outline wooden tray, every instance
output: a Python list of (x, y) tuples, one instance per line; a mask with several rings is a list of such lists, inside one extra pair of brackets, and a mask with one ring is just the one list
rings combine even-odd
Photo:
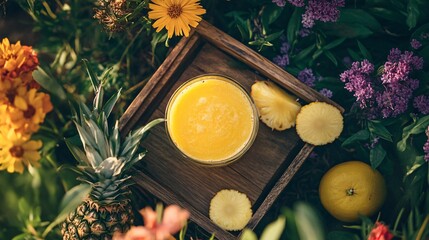
[[(165, 130), (165, 126), (159, 125), (154, 128), (142, 144), (148, 151), (142, 165), (138, 165), (136, 173), (133, 177), (138, 186), (148, 191), (167, 204), (178, 204), (190, 211), (192, 220), (210, 233), (214, 233), (218, 239), (236, 239), (242, 232), (231, 232), (223, 230), (214, 224), (208, 217), (210, 200), (221, 189), (234, 189), (244, 193), (248, 196), (252, 204), (253, 216), (247, 226), (253, 230), (258, 223), (303, 163), (314, 147), (302, 142), (296, 133), (294, 128), (280, 132), (269, 129), (265, 124), (261, 123), (255, 142), (246, 154), (237, 161), (225, 167), (205, 167), (194, 164), (183, 158), (170, 142)], [(297, 96), (305, 103), (316, 101), (326, 101), (344, 111), (340, 106), (307, 86), (271, 62), (231, 37), (206, 22), (202, 21), (189, 37), (181, 40), (169, 55), (128, 108), (120, 120), (121, 133), (126, 134), (132, 129), (155, 118), (164, 117), (167, 102), (175, 89), (185, 81), (198, 75), (209, 73), (216, 73), (229, 76), (241, 83), (248, 92), (255, 80), (270, 79)]]

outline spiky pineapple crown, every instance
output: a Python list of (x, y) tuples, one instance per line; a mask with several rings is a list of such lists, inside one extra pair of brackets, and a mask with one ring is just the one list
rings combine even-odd
[(81, 142), (81, 146), (72, 143), (70, 139), (66, 140), (67, 145), (72, 153), (79, 163), (78, 167), (83, 175), (79, 180), (89, 183), (92, 186), (91, 197), (99, 202), (107, 204), (114, 203), (126, 198), (128, 192), (127, 187), (131, 184), (128, 180), (132, 177), (126, 173), (137, 162), (145, 156), (146, 151), (138, 153), (139, 144), (143, 137), (147, 134), (148, 130), (159, 123), (164, 121), (164, 119), (157, 119), (131, 132), (121, 143), (118, 124), (118, 119), (113, 127), (110, 131), (109, 126), (108, 119), (114, 107), (120, 96), (120, 90), (114, 95), (103, 105), (104, 92), (102, 83), (90, 68), (87, 60), (83, 60), (96, 95), (93, 101), (93, 109), (91, 110), (84, 104), (78, 101), (79, 109), (79, 113), (74, 110), (74, 121)]

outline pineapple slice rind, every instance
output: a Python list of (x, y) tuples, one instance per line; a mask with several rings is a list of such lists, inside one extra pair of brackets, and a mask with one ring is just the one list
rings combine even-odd
[(266, 81), (256, 81), (251, 88), (251, 96), (258, 110), (261, 121), (271, 128), (281, 131), (295, 126), (296, 117), (301, 107), (294, 97), (288, 94), (280, 88), (273, 83)]

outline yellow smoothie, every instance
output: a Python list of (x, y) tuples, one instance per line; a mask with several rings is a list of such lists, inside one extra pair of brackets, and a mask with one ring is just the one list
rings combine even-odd
[(225, 77), (216, 75), (205, 75), (189, 81), (180, 87), (173, 95), (168, 105), (166, 114), (167, 120), (167, 127), (169, 135), (172, 141), (182, 153), (192, 159), (205, 164), (217, 164), (230, 161), (242, 155), (252, 143), (256, 135), (258, 124), (258, 119), (256, 110), (248, 94), (237, 84), (231, 80)]

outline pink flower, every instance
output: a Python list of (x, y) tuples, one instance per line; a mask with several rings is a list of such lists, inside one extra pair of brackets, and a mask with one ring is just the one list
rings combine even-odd
[(114, 240), (164, 240), (175, 239), (172, 235), (176, 233), (183, 228), (189, 218), (190, 214), (187, 210), (183, 209), (176, 205), (169, 205), (164, 211), (162, 220), (159, 224), (157, 221), (157, 213), (149, 207), (145, 208), (139, 211), (143, 217), (144, 221), (144, 226), (131, 227), (131, 228), (128, 232), (124, 234), (116, 233), (113, 237)]
[(372, 229), (368, 238), (368, 240), (390, 240), (393, 238), (393, 234), (390, 233), (388, 228), (389, 227), (379, 222), (376, 222), (373, 229)]

